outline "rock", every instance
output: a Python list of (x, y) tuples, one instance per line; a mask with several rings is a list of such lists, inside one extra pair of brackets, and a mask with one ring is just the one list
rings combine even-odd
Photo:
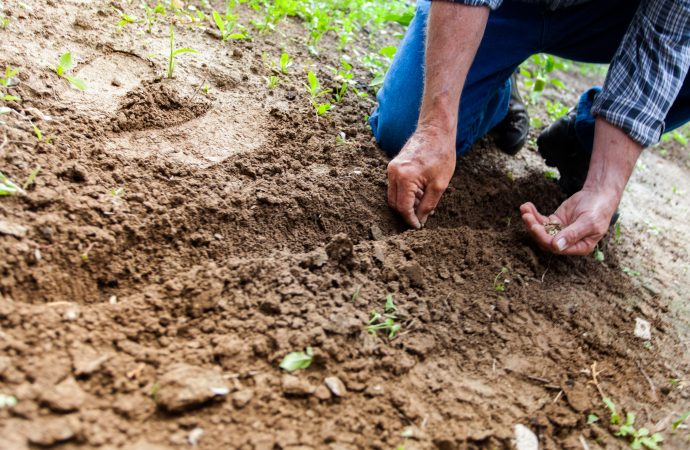
[(187, 438), (187, 442), (192, 446), (196, 446), (203, 435), (204, 434), (204, 430), (203, 429), (199, 427), (195, 427), (195, 428), (191, 430)]
[(51, 388), (45, 389), (41, 395), (41, 402), (54, 411), (59, 412), (69, 412), (78, 410), (82, 406), (86, 399), (86, 395), (79, 385), (73, 377), (69, 377)]
[(385, 262), (385, 253), (383, 247), (381, 243), (374, 243), (373, 248), (373, 256), (375, 260), (382, 264)]
[(521, 424), (517, 424), (514, 428), (515, 437), (514, 440), (515, 448), (518, 450), (539, 450), (539, 442), (537, 436), (528, 428)]
[(253, 397), (253, 390), (246, 388), (245, 389), (241, 389), (234, 393), (232, 396), (233, 405), (238, 409), (242, 409), (250, 402)]
[(198, 406), (216, 397), (228, 395), (229, 389), (226, 382), (218, 371), (185, 364), (177, 364), (161, 377), (155, 401), (158, 406), (170, 412), (177, 412)]
[(326, 247), (326, 252), (329, 258), (338, 262), (347, 262), (351, 260), (353, 255), (353, 244), (349, 237), (344, 233), (340, 233), (335, 235)]
[(28, 233), (28, 228), (22, 225), (11, 222), (1, 219), (0, 220), (0, 234), (11, 235), (18, 238), (23, 238)]
[(76, 438), (77, 434), (81, 432), (81, 424), (75, 415), (66, 417), (61, 417), (41, 418), (34, 420), (28, 430), (28, 439), (31, 444), (47, 447)]
[(424, 271), (420, 264), (414, 261), (406, 264), (401, 268), (401, 273), (407, 277), (409, 281), (411, 286), (416, 287), (422, 288), (425, 286)]
[(329, 400), (332, 397), (331, 392), (325, 385), (319, 385), (314, 393), (314, 396), (320, 400), (325, 401)]
[(338, 377), (333, 376), (331, 377), (327, 377), (324, 381), (325, 384), (332, 393), (337, 397), (345, 397), (347, 394), (347, 390), (344, 384)]
[(372, 225), (370, 228), (370, 233), (372, 240), (380, 240), (384, 238), (383, 233), (381, 229), (376, 225)]
[(287, 374), (283, 376), (281, 381), (283, 393), (287, 395), (298, 396), (308, 396), (312, 394), (316, 391), (316, 388), (311, 385), (308, 381), (300, 379), (296, 376)]
[(651, 324), (646, 320), (639, 318), (635, 318), (635, 324), (634, 335), (639, 338), (646, 341), (651, 340)]
[(74, 374), (77, 376), (86, 376), (91, 375), (99, 370), (106, 361), (112, 356), (108, 354), (101, 354), (89, 347), (82, 347), (71, 351), (72, 362)]
[(370, 385), (365, 389), (364, 394), (369, 397), (377, 397), (382, 396), (385, 394), (385, 390), (383, 386), (379, 384), (372, 384), (374, 385)]

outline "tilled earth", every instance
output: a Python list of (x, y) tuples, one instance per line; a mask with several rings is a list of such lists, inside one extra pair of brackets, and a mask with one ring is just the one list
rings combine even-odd
[[(117, 32), (118, 17), (108, 2), (8, 2), (11, 25), (1, 32), (0, 65), (20, 68), (19, 84), (8, 90), (23, 100), (8, 104), (16, 111), (3, 115), (0, 169), (15, 181), (23, 181), (36, 166), (42, 170), (26, 193), (0, 199), (0, 393), (17, 397), (17, 405), (0, 409), (0, 448), (19, 449), (38, 447), (160, 449), (195, 446), (206, 449), (511, 448), (515, 425), (522, 424), (538, 435), (542, 448), (626, 448), (626, 441), (615, 437), (600, 397), (611, 397), (621, 410), (637, 412), (637, 424), (664, 433), (667, 448), (684, 448), (687, 432), (671, 433), (670, 422), (690, 405), (685, 384), (689, 362), (661, 293), (635, 286), (621, 271), (613, 239), (604, 242), (605, 264), (590, 258), (560, 258), (539, 252), (521, 226), (518, 206), (528, 199), (548, 211), (562, 200), (555, 184), (529, 165), (511, 177), (489, 141), (481, 142), (460, 163), (456, 177), (426, 230), (408, 231), (386, 206), (386, 160), (374, 143), (364, 120), (374, 103), (351, 95), (328, 116), (316, 119), (303, 85), (310, 64), (327, 87), (335, 86), (329, 67), (339, 64), (334, 51), (313, 58), (305, 50), (303, 25), (289, 18), (276, 33), (223, 43), (200, 27), (176, 27), (176, 45), (196, 48), (200, 54), (179, 56), (175, 79), (164, 79), (167, 26), (160, 24), (150, 36), (130, 28)], [(382, 312), (387, 294), (392, 294), (402, 329), (394, 339), (366, 332), (372, 310)], [(74, 73), (89, 84), (86, 93), (77, 92), (51, 70), (61, 53), (69, 49), (79, 59)], [(284, 45), (297, 62), (272, 91), (264, 78), (273, 74), (261, 54), (276, 59)], [(309, 347), (315, 352), (312, 367), (289, 375), (277, 367), (286, 354)], [(633, 335), (636, 317), (652, 322), (652, 340), (647, 344)], [(602, 420), (587, 425), (588, 414), (597, 414)], [(42, 142), (33, 133), (34, 124), (43, 132)]]

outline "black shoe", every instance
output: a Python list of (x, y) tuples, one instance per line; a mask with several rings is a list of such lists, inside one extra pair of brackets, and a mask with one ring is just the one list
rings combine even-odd
[(502, 121), (491, 130), (491, 134), (494, 138), (494, 141), (501, 151), (511, 156), (516, 154), (524, 145), (528, 137), (530, 121), (528, 114), (523, 101), (519, 93), (517, 85), (517, 75), (513, 74), (511, 78), (511, 92), (507, 115)]
[[(576, 111), (570, 111), (569, 113), (558, 119), (541, 132), (537, 140), (538, 150), (548, 166), (557, 168), (560, 174), (558, 183), (563, 193), (568, 197), (572, 196), (583, 188), (588, 172), (591, 157), (591, 153), (582, 147), (575, 131), (575, 125)], [(616, 223), (619, 217), (619, 212), (615, 211), (610, 223), (612, 225)]]

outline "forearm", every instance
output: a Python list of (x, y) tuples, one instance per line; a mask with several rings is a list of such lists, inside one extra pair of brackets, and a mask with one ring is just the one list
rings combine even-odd
[(425, 75), (425, 84), (418, 128), (435, 128), (445, 133), (455, 134), (457, 126), (459, 101), (464, 83), (484, 33), (490, 9), (486, 7), (467, 6), (448, 2), (434, 2), (431, 7), (427, 28)]
[(597, 118), (595, 129), (593, 151), (587, 178), (583, 190), (589, 190), (605, 192), (616, 195), (619, 200), (634, 169), (637, 160), (642, 151), (642, 146), (636, 142), (620, 129), (610, 124), (601, 118)]

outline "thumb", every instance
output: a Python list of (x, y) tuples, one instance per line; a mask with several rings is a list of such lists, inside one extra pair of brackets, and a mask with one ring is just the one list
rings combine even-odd
[(422, 226), (426, 223), (428, 217), (435, 208), (439, 202), (441, 197), (445, 190), (445, 187), (438, 183), (430, 183), (424, 191), (424, 194), (416, 210), (416, 214)]
[(567, 251), (568, 249), (577, 250), (575, 253), (584, 255), (588, 254), (587, 245), (583, 246), (580, 243), (586, 238), (592, 234), (592, 225), (585, 219), (579, 218), (574, 222), (568, 226), (554, 237), (551, 244), (553, 249), (556, 253), (562, 253)]

